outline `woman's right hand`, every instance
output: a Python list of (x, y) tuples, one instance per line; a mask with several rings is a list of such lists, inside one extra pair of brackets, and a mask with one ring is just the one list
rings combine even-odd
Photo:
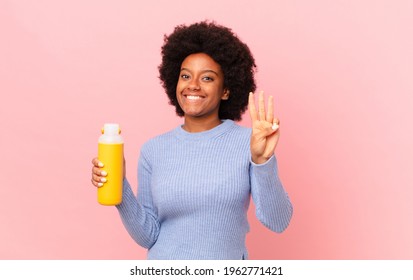
[(95, 158), (93, 158), (92, 163), (93, 164), (92, 171), (92, 177), (91, 181), (94, 186), (97, 187), (102, 187), (103, 185), (106, 181), (107, 172), (106, 172), (100, 169), (105, 165), (103, 163), (99, 161), (97, 157)]
[[(97, 157), (96, 157), (92, 159), (93, 168), (92, 166), (92, 177), (91, 181), (94, 186), (97, 187), (102, 187), (107, 180), (105, 177), (108, 175), (107, 172), (101, 169), (104, 165), (103, 163), (99, 161)], [(125, 158), (123, 158), (123, 178), (127, 177), (126, 176), (126, 165)]]

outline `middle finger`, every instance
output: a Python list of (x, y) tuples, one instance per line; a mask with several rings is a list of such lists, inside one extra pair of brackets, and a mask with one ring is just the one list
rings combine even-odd
[(100, 169), (101, 168), (93, 167), (92, 170), (92, 174), (94, 174), (100, 176), (106, 176), (107, 174), (105, 171)]
[(266, 120), (267, 121), (271, 123), (273, 122), (274, 116), (274, 111), (273, 96), (269, 96), (268, 100), (268, 104)]
[(263, 121), (266, 119), (265, 116), (265, 106), (264, 97), (264, 93), (265, 92), (261, 91), (259, 93), (258, 105), (259, 107), (258, 112), (259, 110), (259, 118), (262, 122)]

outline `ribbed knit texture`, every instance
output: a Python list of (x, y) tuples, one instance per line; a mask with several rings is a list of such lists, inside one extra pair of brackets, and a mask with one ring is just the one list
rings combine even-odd
[(229, 120), (224, 120), (222, 124), (208, 131), (197, 133), (189, 133), (180, 127), (150, 140), (142, 146), (138, 166), (138, 194), (136, 198), (127, 180), (124, 180), (123, 202), (117, 207), (123, 222), (131, 237), (139, 244), (148, 249), (148, 259), (240, 259), (248, 257), (245, 242), (246, 235), (249, 230), (247, 215), (251, 193), (255, 204), (257, 217), (265, 226), (274, 231), (281, 232), (287, 227), (292, 215), (292, 205), (278, 177), (276, 160), (274, 156), (265, 163), (258, 165), (251, 162), (250, 143), (251, 129), (242, 127)]

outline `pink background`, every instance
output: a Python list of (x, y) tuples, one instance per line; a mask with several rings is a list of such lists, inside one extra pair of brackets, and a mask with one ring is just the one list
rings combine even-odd
[[(247, 240), (251, 259), (413, 259), (413, 174), (412, 170), (413, 68), (413, 1), (370, 0), (331, 1), (327, 0), (299, 1), (189, 1), (105, 1), (91, 0), (53, 1), (0, 0), (0, 156), (0, 259), (145, 259), (145, 250), (134, 243), (125, 230), (115, 208), (97, 205), (95, 188), (90, 185), (90, 160), (97, 154), (97, 141), (103, 122), (119, 122), (126, 141), (127, 176), (136, 189), (136, 166), (140, 147), (148, 138), (173, 128), (182, 122), (169, 105), (157, 78), (163, 34), (170, 33), (177, 24), (211, 19), (230, 27), (250, 46), (258, 65), (258, 87), (275, 96), (277, 114), (281, 120), (282, 136), (276, 152), (279, 161), (280, 175), (295, 207), (291, 226), (281, 235), (270, 232), (257, 222), (252, 209), (249, 214), (252, 228)], [(250, 118), (246, 115), (241, 125), (249, 126)]]

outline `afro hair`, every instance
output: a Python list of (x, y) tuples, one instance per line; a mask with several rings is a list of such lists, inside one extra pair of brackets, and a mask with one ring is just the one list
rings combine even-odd
[(248, 94), (255, 91), (256, 87), (254, 75), (256, 67), (254, 59), (247, 45), (240, 40), (230, 29), (212, 22), (204, 21), (187, 26), (181, 25), (175, 27), (174, 32), (168, 36), (164, 35), (164, 44), (161, 50), (162, 60), (159, 69), (161, 83), (167, 94), (171, 105), (175, 106), (177, 115), (184, 116), (184, 112), (178, 103), (176, 95), (176, 89), (182, 62), (189, 55), (197, 53), (204, 53), (208, 55), (216, 62), (220, 65), (224, 75), (224, 88), (228, 89), (230, 93), (229, 99), (221, 101), (219, 111), (219, 118), (240, 121), (248, 105)]

